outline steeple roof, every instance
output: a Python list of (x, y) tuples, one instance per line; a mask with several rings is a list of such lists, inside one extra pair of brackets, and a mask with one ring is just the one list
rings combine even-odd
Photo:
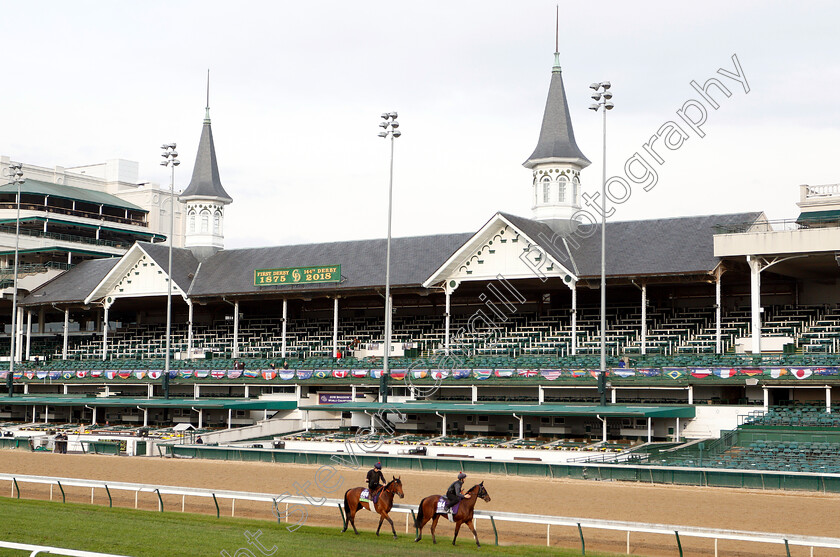
[(219, 175), (208, 107), (204, 121), (191, 182), (184, 192), (179, 197), (182, 202), (193, 197), (215, 197), (226, 203), (231, 203), (232, 199), (223, 188)]
[(533, 168), (538, 164), (546, 162), (574, 162), (583, 167), (589, 166), (590, 162), (583, 154), (576, 144), (559, 63), (559, 54), (555, 53), (555, 63), (553, 67), (549, 90), (538, 144), (531, 156), (522, 165), (528, 168)]

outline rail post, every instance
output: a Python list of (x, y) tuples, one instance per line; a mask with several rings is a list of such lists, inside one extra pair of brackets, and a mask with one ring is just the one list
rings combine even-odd
[(680, 557), (683, 557), (683, 551), (681, 545), (681, 543), (678, 531), (675, 531), (676, 539), (678, 547)]
[(582, 553), (580, 554), (584, 557), (585, 557), (586, 553), (585, 552), (585, 542), (584, 537), (582, 531), (581, 524), (579, 523), (577, 524), (581, 541)]
[[(216, 512), (217, 518), (220, 518), (220, 511), (219, 506), (215, 493), (211, 493), (216, 508)], [(279, 519), (278, 517), (278, 521), (279, 523)]]
[(341, 515), (343, 526), (343, 530), (346, 530), (347, 524), (347, 520), (343, 509), (341, 504), (340, 503), (336, 505), (339, 509)]
[(112, 499), (109, 488), (108, 488), (107, 484), (104, 484), (105, 489), (108, 497), (109, 499), (109, 508), (112, 508)]
[(490, 517), (492, 527), (493, 527), (495, 539), (495, 545), (498, 546), (498, 534), (494, 519), (492, 515)]
[(13, 478), (13, 479), (14, 490), (16, 491), (18, 500), (20, 497), (20, 491), (16, 478)]
[(787, 539), (785, 539), (784, 542), (785, 542), (785, 546), (787, 557), (790, 557), (790, 553), (789, 544)]
[(57, 483), (62, 495), (62, 502), (66, 504), (66, 500), (65, 493), (61, 484), (60, 481), (57, 481)]
[(158, 488), (153, 489), (156, 493), (158, 497), (159, 501), (159, 510), (160, 512), (164, 512), (164, 508), (161, 495)]

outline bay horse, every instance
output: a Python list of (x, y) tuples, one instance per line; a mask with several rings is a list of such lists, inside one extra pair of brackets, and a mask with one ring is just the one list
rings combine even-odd
[[(378, 537), (384, 519), (389, 522), (391, 526), (394, 539), (397, 539), (393, 521), (388, 514), (392, 508), (393, 504), (394, 495), (399, 495), (400, 499), (404, 497), (401, 481), (399, 477), (392, 476), (392, 480), (377, 492), (379, 496), (374, 506), (374, 511), (380, 515), (379, 524), (376, 533)], [(342, 532), (347, 530), (348, 525), (352, 525), (354, 532), (359, 533), (356, 528), (354, 519), (357, 511), (361, 509), (372, 510), (367, 502), (360, 502), (360, 496), (365, 487), (357, 487), (349, 490), (345, 493), (344, 500), (344, 507), (347, 519)], [(372, 502), (375, 493), (370, 493), (369, 497)]]
[[(490, 497), (482, 482), (474, 486), (467, 492), (471, 497), (460, 500), (460, 506), (453, 518), (455, 522), (455, 531), (452, 543), (454, 546), (462, 524), (467, 524), (474, 536), (478, 547), (481, 547), (473, 523), (473, 511), (478, 498), (490, 502)], [(415, 525), (418, 530), (418, 535), (414, 542), (419, 542), (422, 537), (422, 531), (425, 524), (431, 519), (433, 520), (430, 530), (433, 540), (436, 544), (435, 531), (439, 518), (446, 513), (437, 513), (437, 505), (441, 495), (432, 495), (421, 500), (417, 515)]]

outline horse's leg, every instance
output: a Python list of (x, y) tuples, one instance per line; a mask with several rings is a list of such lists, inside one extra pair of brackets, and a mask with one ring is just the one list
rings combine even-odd
[(467, 523), (468, 526), (472, 532), (476, 541), (477, 546), (480, 547), (480, 544), (478, 539), (476, 530), (474, 526), (473, 521), (471, 518)]
[(394, 524), (392, 518), (391, 520), (389, 516), (390, 515), (386, 514), (384, 516), (386, 520), (390, 523), (392, 530), (393, 535), (395, 540), (397, 539), (397, 533), (396, 535)]
[(462, 522), (460, 521), (456, 521), (455, 526), (455, 531), (452, 544), (454, 547)]
[(379, 536), (381, 526), (385, 517), (385, 515), (384, 514), (380, 514), (380, 518), (378, 527), (376, 533), (377, 536)]
[(357, 511), (355, 507), (349, 511), (348, 516), (348, 521), (352, 526), (355, 534), (359, 534), (356, 528), (355, 523), (355, 515)]
[(433, 540), (433, 544), (436, 544), (436, 541), (435, 532), (438, 521), (441, 515), (435, 513), (431, 528), (430, 529), (432, 536)]

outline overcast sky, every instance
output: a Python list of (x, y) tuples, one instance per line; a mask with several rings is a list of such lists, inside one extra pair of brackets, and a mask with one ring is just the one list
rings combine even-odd
[[(553, 62), (555, 1), (293, 2), (74, 2), (4, 2), (4, 70), (0, 88), (0, 154), (38, 166), (74, 166), (119, 158), (140, 161), (140, 179), (168, 184), (166, 170), (158, 166), (160, 143), (177, 141), (183, 163), (176, 173), (176, 190), (188, 185), (203, 120), (206, 70), (211, 69), (211, 114), (222, 183), (235, 202), (228, 208), (225, 231), (228, 248), (380, 237), (385, 236), (389, 153), (387, 142), (377, 137), (380, 112), (398, 110), (403, 136), (395, 143), (394, 236), (475, 231), (499, 210), (530, 217), (531, 172), (520, 166), (536, 145)], [(608, 116), (608, 174), (624, 174), (624, 163), (690, 99), (700, 99), (690, 83), (716, 77), (731, 87), (732, 97), (717, 96), (721, 108), (709, 111), (702, 139), (693, 132), (678, 150), (665, 152), (657, 186), (647, 193), (637, 186), (628, 202), (616, 208), (615, 221), (764, 209), (772, 219), (798, 216), (798, 184), (840, 183), (840, 109), (834, 99), (840, 88), (840, 4), (829, 2), (730, 1), (688, 5), (681, 2), (563, 2), (560, 6), (560, 54), (577, 142), (593, 164), (581, 174), (584, 191), (597, 192), (601, 178), (601, 117), (588, 110), (591, 81), (611, 80), (616, 108)], [(734, 73), (732, 55), (737, 55), (751, 91), (716, 72), (720, 67)]]

